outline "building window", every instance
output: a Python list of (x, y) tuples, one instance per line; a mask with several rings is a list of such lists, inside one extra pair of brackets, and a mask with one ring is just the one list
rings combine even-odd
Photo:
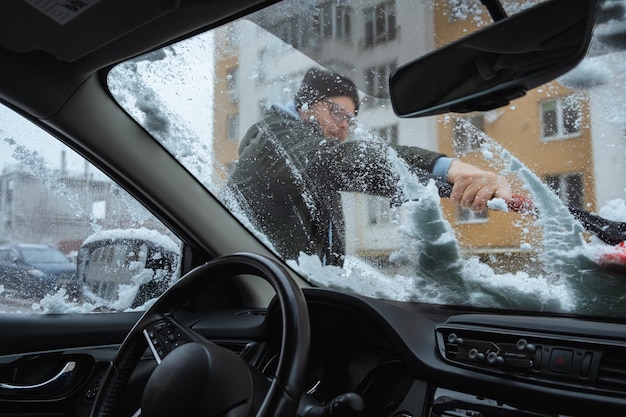
[(238, 49), (240, 45), (239, 38), (239, 31), (235, 30), (235, 26), (233, 25), (228, 25), (227, 30), (226, 37), (228, 48), (233, 49)]
[(234, 113), (236, 114), (231, 114), (227, 116), (227, 140), (230, 141), (239, 140), (239, 113)]
[(544, 140), (552, 140), (576, 136), (579, 134), (581, 125), (581, 111), (579, 101), (573, 96), (567, 96), (561, 98), (548, 100), (541, 102), (541, 109), (542, 136)]
[(544, 177), (544, 181), (560, 198), (568, 207), (582, 209), (584, 202), (584, 183), (582, 173), (575, 173), (548, 175)]
[(299, 29), (304, 23), (300, 22), (296, 17), (291, 19), (286, 19), (277, 24), (277, 33), (280, 39), (289, 45), (293, 46), (294, 48), (298, 48), (304, 44), (302, 37), (303, 31)]
[(373, 47), (396, 39), (397, 33), (396, 11), (394, 2), (386, 2), (364, 10), (365, 20), (365, 47)]
[(7, 182), (7, 186), (5, 192), (5, 200), (7, 204), (8, 208), (11, 208), (11, 204), (13, 201), (15, 184), (14, 180), (10, 180)]
[(228, 69), (226, 78), (228, 85), (228, 94), (231, 101), (235, 103), (238, 101), (238, 79), (237, 75), (238, 71), (238, 67), (235, 67)]
[(397, 145), (399, 141), (398, 124), (387, 126), (375, 129), (376, 136), (380, 138), (389, 144)]
[(267, 70), (269, 67), (268, 63), (269, 57), (268, 48), (264, 48), (258, 51), (258, 57), (256, 63), (257, 63), (256, 80), (258, 85), (265, 83)]
[(488, 214), (486, 210), (480, 212), (476, 212), (469, 209), (465, 209), (457, 206), (457, 223), (461, 224), (478, 223), (483, 223), (488, 221)]
[(334, 5), (330, 3), (326, 3), (325, 5), (322, 5), (321, 16), (321, 25), (322, 35), (325, 39), (331, 37), (333, 29), (333, 19), (332, 17)]
[(461, 154), (473, 151), (479, 150), (482, 142), (482, 132), (484, 132), (485, 118), (483, 114), (478, 113), (467, 116), (457, 117), (454, 122), (453, 143), (455, 153)]
[(351, 29), (351, 18), (352, 12), (351, 8), (345, 6), (341, 6), (336, 8), (335, 20), (336, 24), (336, 37), (347, 41), (350, 39)]
[(351, 18), (352, 12), (351, 7), (339, 5), (330, 2), (321, 6), (321, 11), (316, 23), (318, 28), (318, 32), (322, 37), (327, 39), (332, 37), (338, 39), (348, 41), (350, 40), (351, 28)]
[(389, 88), (388, 81), (391, 74), (396, 68), (397, 66), (396, 62), (389, 62), (387, 63), (367, 68), (365, 72), (366, 84), (366, 94), (379, 98), (384, 98), (388, 97)]

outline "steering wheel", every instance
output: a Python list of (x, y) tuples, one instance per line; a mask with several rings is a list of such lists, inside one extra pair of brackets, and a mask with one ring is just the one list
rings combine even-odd
[[(302, 292), (282, 266), (268, 258), (256, 254), (238, 253), (217, 258), (190, 271), (159, 297), (137, 322), (126, 337), (104, 375), (90, 413), (91, 417), (114, 417), (130, 377), (148, 346), (158, 362), (144, 389), (140, 411), (134, 414), (141, 417), (200, 415), (208, 417), (237, 417), (241, 416), (274, 417), (295, 416), (303, 389), (310, 344), (310, 332), (307, 306)], [(183, 304), (213, 284), (233, 275), (255, 275), (269, 282), (275, 290), (282, 316), (282, 341), (277, 368), (271, 382), (232, 351), (214, 344), (176, 320), (176, 313)]]

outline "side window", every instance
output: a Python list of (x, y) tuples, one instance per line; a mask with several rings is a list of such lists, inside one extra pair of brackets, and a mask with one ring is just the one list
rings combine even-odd
[(127, 193), (100, 171), (59, 141), (16, 113), (0, 105), (0, 281), (0, 312), (21, 313), (124, 311), (130, 309), (142, 309), (143, 304), (159, 295), (179, 277), (181, 242), (157, 219)]

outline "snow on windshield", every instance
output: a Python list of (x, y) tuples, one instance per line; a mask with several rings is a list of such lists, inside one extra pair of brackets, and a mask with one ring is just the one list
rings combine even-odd
[(212, 125), (211, 102), (212, 94), (211, 67), (208, 63), (211, 57), (212, 39), (210, 35), (204, 35), (191, 42), (187, 42), (157, 51), (135, 60), (120, 64), (111, 71), (108, 78), (109, 87), (119, 103), (169, 149), (188, 167), (194, 171), (206, 187), (213, 191), (213, 156), (210, 142)]
[[(504, 163), (503, 174), (516, 173), (523, 179), (539, 212), (536, 223), (544, 229), (543, 241), (539, 242), (543, 268), (541, 272), (533, 275), (525, 271), (513, 273), (498, 273), (475, 257), (464, 257), (451, 227), (441, 209), (440, 198), (434, 182), (424, 185), (412, 175), (401, 160), (391, 155), (406, 193), (411, 201), (403, 205), (412, 221), (402, 228), (402, 249), (392, 254), (390, 260), (408, 266), (409, 274), (385, 275), (373, 266), (354, 257), (349, 257), (344, 269), (333, 267), (322, 267), (318, 258), (304, 255), (289, 264), (317, 285), (354, 292), (374, 297), (404, 301), (417, 301), (447, 304), (468, 304), (485, 307), (498, 307), (542, 311), (581, 312), (606, 312), (607, 305), (597, 305), (597, 279), (606, 280), (605, 272), (594, 262), (604, 254), (612, 252), (615, 248), (596, 240), (589, 243), (583, 239), (583, 228), (553, 191), (517, 159), (488, 137), (484, 137), (483, 156), (495, 166)], [(624, 218), (624, 200), (616, 200), (609, 203), (611, 215)], [(489, 206), (496, 210), (508, 210), (495, 198)], [(583, 275), (588, 284), (581, 285), (581, 271), (588, 271)], [(531, 245), (526, 243), (523, 248), (532, 249)]]
[[(475, 257), (464, 258), (453, 230), (442, 212), (437, 188), (432, 180), (428, 185), (423, 185), (418, 178), (411, 175), (401, 160), (391, 155), (397, 172), (401, 173), (401, 181), (410, 201), (403, 205), (411, 221), (401, 229), (402, 248), (391, 255), (390, 260), (405, 265), (408, 274), (384, 275), (374, 267), (354, 257), (349, 257), (344, 269), (333, 267), (322, 267), (317, 257), (309, 257), (302, 254), (298, 261), (289, 263), (317, 285), (359, 293), (368, 296), (405, 301), (419, 301), (446, 304), (468, 304), (486, 307), (500, 307), (535, 310), (570, 311), (576, 306), (565, 276), (559, 283), (554, 274), (548, 273), (532, 276), (527, 272), (498, 273)], [(576, 223), (557, 198), (543, 204), (538, 198), (537, 205), (540, 210), (552, 208), (561, 214), (556, 217), (539, 217), (539, 223), (544, 219), (553, 219), (556, 224), (572, 226)], [(545, 252), (549, 258), (545, 260), (547, 265), (569, 254), (571, 248), (564, 251), (557, 249), (561, 245), (560, 236), (556, 236), (543, 243), (545, 247), (555, 249)], [(535, 196), (555, 196), (543, 183), (529, 182), (529, 187)], [(493, 142), (490, 146), (484, 146), (484, 154), (492, 158), (494, 149), (499, 149), (503, 157), (510, 156)], [(575, 247), (583, 247), (580, 227), (573, 226), (578, 232)], [(529, 172), (521, 167), (512, 168), (519, 163), (512, 158), (508, 170), (517, 169)], [(494, 209), (502, 209), (496, 200), (493, 205)], [(550, 228), (551, 222), (546, 220), (546, 226)], [(546, 236), (555, 236), (547, 232)]]

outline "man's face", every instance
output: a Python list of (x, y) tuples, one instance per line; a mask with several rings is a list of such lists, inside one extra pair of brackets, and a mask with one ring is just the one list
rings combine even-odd
[(350, 129), (355, 120), (355, 114), (356, 108), (355, 104), (351, 98), (347, 96), (339, 96), (329, 98), (323, 101), (316, 103), (312, 106), (304, 117), (313, 118), (317, 121), (321, 128), (324, 137), (344, 141), (350, 132)]

